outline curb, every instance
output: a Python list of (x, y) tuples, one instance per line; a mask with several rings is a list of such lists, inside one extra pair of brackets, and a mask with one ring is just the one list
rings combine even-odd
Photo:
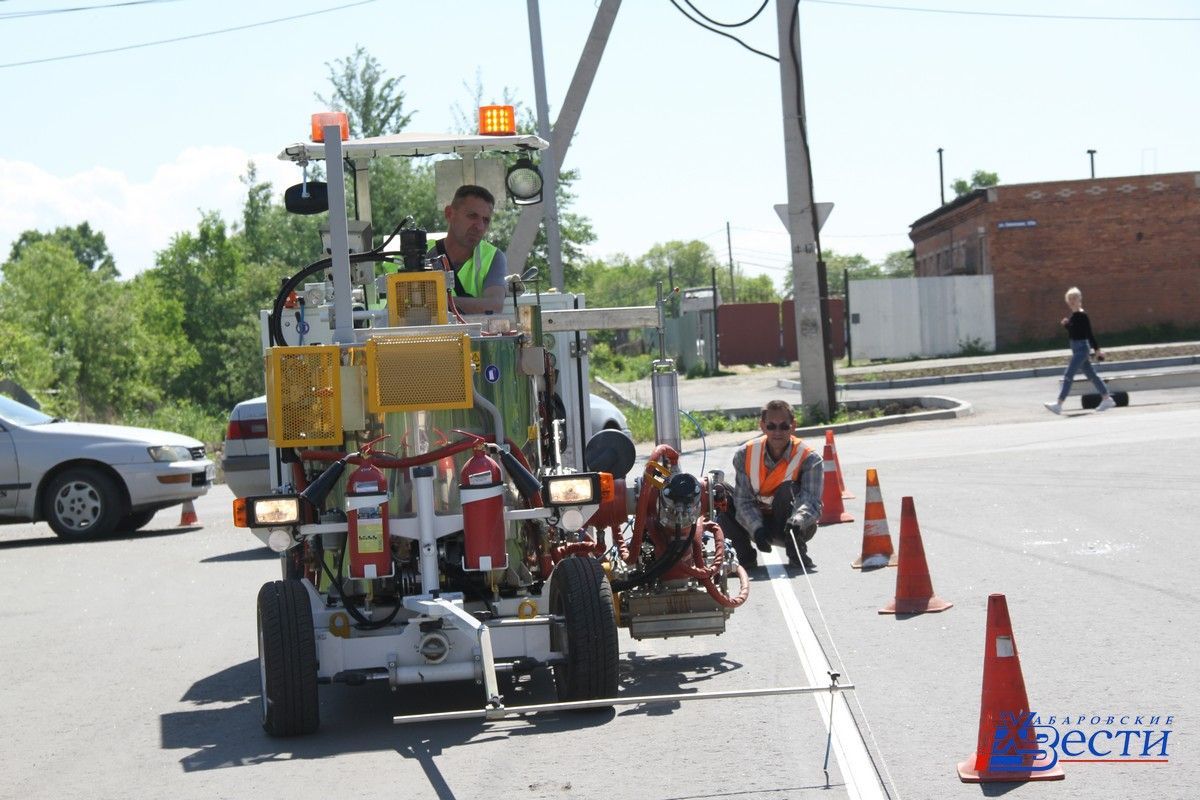
[[(1063, 364), (1051, 367), (1037, 367), (1015, 370), (969, 373), (937, 376), (844, 383), (837, 384), (836, 389), (842, 391), (849, 389), (878, 389), (905, 388), (968, 382), (1058, 376), (1064, 372), (1065, 360)], [(1200, 363), (1200, 355), (1168, 357), (1135, 361), (1092, 363), (1098, 373), (1114, 372), (1120, 370), (1188, 366)], [(781, 388), (800, 389), (799, 381), (783, 379), (776, 382)]]

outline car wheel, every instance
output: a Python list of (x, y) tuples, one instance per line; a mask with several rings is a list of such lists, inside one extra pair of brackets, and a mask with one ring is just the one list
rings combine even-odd
[(261, 699), (261, 720), (264, 730), (272, 736), (283, 737), (314, 733), (319, 726), (318, 675), (313, 620), (308, 595), (302, 582), (298, 580), (285, 580), (263, 584), (258, 596), (258, 635)]
[(68, 470), (56, 476), (46, 488), (43, 511), (44, 518), (56, 534), (65, 539), (80, 540), (106, 536), (114, 530), (121, 517), (122, 495), (114, 480), (98, 470), (87, 468), (77, 468)]
[(597, 699), (616, 696), (618, 686), (618, 638), (611, 586), (595, 558), (574, 556), (563, 559), (555, 566), (550, 589), (550, 610), (559, 620), (552, 627), (552, 646), (564, 654), (565, 661), (553, 667), (558, 699), (562, 701)]
[(133, 532), (139, 530), (147, 525), (153, 518), (156, 514), (157, 510), (152, 509), (131, 513), (121, 518), (117, 525), (116, 529), (125, 532)]

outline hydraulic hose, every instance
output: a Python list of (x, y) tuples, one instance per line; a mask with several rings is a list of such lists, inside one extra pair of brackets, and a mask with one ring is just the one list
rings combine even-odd
[[(272, 346), (282, 346), (286, 345), (282, 330), (281, 318), (283, 309), (288, 297), (304, 280), (322, 269), (328, 269), (332, 264), (332, 257), (325, 257), (309, 265), (285, 281), (275, 299), (269, 319), (269, 341)], [(382, 243), (380, 247), (363, 253), (353, 253), (349, 255), (349, 263), (375, 262), (397, 257), (403, 258), (403, 253), (399, 251), (382, 251)], [(411, 216), (405, 218), (383, 242), (390, 241), (412, 220)]]
[(679, 453), (667, 444), (659, 444), (652, 452), (647, 462), (642, 481), (642, 489), (637, 502), (634, 524), (627, 562), (632, 563), (639, 557), (645, 530), (650, 516), (651, 504), (657, 500), (658, 489), (650, 483), (651, 474), (655, 471), (653, 465), (663, 460), (677, 465)]

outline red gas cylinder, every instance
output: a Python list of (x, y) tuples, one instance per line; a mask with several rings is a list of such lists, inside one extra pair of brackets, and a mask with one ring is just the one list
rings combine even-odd
[(387, 479), (383, 472), (368, 461), (358, 467), (350, 476), (347, 482), (346, 496), (349, 556), (349, 577), (356, 579), (371, 579), (388, 577), (394, 574), (388, 526), (388, 508)]
[(487, 455), (484, 443), (479, 441), (474, 448), (474, 454), (460, 472), (459, 488), (465, 541), (463, 568), (468, 571), (484, 571), (507, 568), (507, 552), (505, 546), (504, 485), (500, 468), (496, 461)]

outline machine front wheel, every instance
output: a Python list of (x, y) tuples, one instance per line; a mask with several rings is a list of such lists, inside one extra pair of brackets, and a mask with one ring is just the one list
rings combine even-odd
[(618, 638), (612, 591), (599, 563), (592, 557), (569, 557), (558, 563), (552, 575), (549, 600), (551, 613), (563, 619), (552, 626), (552, 646), (565, 655), (565, 663), (555, 664), (554, 673), (558, 699), (562, 701), (597, 699), (616, 696), (618, 681)]
[(312, 613), (307, 592), (299, 579), (265, 583), (258, 594), (258, 636), (263, 729), (272, 736), (290, 736), (314, 733), (319, 725), (319, 713), (317, 683), (317, 664)]

